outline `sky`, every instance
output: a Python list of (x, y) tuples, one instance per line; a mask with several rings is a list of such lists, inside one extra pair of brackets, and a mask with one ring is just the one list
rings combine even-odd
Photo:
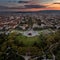
[(0, 0), (0, 11), (35, 11), (48, 10), (60, 10), (60, 0)]

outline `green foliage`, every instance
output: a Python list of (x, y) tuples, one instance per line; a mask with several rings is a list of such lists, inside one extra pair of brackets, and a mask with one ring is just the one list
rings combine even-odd
[[(45, 34), (40, 34), (40, 36), (28, 37), (24, 36), (21, 34), (12, 33), (8, 35), (3, 34), (1, 35), (0, 36), (0, 58), (1, 56), (0, 60), (3, 60), (4, 56), (3, 58), (2, 54), (3, 56), (3, 52), (4, 54), (7, 48), (7, 46), (10, 46), (13, 50), (17, 51), (19, 55), (26, 55), (26, 53), (28, 53), (33, 56), (34, 55), (39, 56), (43, 56), (41, 55), (49, 53), (48, 54), (48, 58), (52, 58), (50, 57), (52, 56), (50, 52), (51, 48), (49, 51), (49, 48), (52, 44), (53, 48), (52, 46), (52, 51), (56, 56), (56, 60), (60, 60), (60, 47), (59, 49), (60, 45), (60, 31), (58, 31), (56, 32), (51, 34), (43, 35)], [(59, 44), (55, 46), (56, 43), (57, 43)], [(47, 52), (48, 53), (46, 53), (46, 52)]]

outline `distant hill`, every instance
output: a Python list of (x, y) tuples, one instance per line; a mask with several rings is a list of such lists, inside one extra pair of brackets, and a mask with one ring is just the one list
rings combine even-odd
[(60, 13), (60, 10), (45, 10), (41, 11), (39, 11), (37, 12), (44, 13)]
[(47, 14), (51, 13), (49, 14), (53, 13), (60, 14), (60, 10), (44, 10), (40, 11), (31, 11), (33, 12), (29, 11), (25, 12), (21, 11), (17, 12), (19, 11), (0, 11), (0, 15), (2, 13), (40, 13)]

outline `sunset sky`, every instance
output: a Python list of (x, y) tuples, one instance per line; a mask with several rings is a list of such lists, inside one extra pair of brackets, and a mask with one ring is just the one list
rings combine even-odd
[(0, 11), (35, 11), (48, 10), (60, 10), (60, 0), (0, 0)]

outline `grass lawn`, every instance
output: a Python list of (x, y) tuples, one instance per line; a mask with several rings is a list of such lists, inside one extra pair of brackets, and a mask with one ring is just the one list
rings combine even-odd
[(19, 42), (24, 42), (22, 43), (26, 46), (32, 46), (36, 41), (38, 44), (39, 40), (39, 36), (29, 37), (24, 36), (21, 34), (20, 34), (16, 36), (15, 40), (17, 40)]

